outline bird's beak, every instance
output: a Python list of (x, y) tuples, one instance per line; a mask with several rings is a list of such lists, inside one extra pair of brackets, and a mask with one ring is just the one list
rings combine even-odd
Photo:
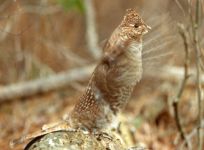
[(151, 27), (147, 25), (146, 24), (146, 28), (149, 30), (151, 30)]
[(143, 34), (143, 35), (147, 33), (151, 30), (151, 27), (146, 24), (143, 24), (144, 29)]
[(148, 31), (151, 30), (151, 27), (146, 24), (144, 24), (144, 25)]

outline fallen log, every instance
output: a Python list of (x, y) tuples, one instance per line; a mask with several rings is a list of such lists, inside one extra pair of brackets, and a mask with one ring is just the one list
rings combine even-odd
[[(0, 102), (7, 101), (15, 99), (23, 98), (35, 95), (58, 90), (66, 87), (75, 81), (81, 80), (85, 79), (89, 77), (93, 71), (95, 64), (71, 70), (57, 74), (53, 75), (47, 77), (25, 82), (17, 83), (6, 86), (0, 88)], [(182, 67), (170, 66), (164, 66), (166, 67), (162, 67), (160, 71), (152, 71), (145, 75), (147, 78), (149, 77), (171, 82), (180, 82), (183, 77), (183, 75), (184, 71)], [(189, 70), (190, 77), (191, 76), (188, 81), (187, 85), (194, 85), (195, 83), (195, 70), (191, 68)], [(204, 84), (204, 75), (202, 75), (201, 78), (201, 84)]]
[(70, 70), (66, 72), (61, 73), (49, 76), (45, 78), (36, 79), (36, 80), (29, 81), (18, 83), (13, 84), (3, 87), (0, 88), (0, 102), (6, 101), (14, 99), (22, 98), (39, 94), (57, 90), (61, 88), (67, 87), (71, 82), (79, 80), (82, 80), (90, 76), (91, 73), (94, 68), (95, 65), (89, 65), (91, 66), (87, 66)]

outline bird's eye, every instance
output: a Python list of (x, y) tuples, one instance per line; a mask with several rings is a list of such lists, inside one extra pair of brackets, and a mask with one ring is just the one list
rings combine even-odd
[(139, 26), (139, 24), (137, 23), (133, 26), (136, 28), (140, 27)]

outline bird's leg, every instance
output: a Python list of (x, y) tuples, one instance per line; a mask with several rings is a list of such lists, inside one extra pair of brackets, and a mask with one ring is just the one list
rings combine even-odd
[(95, 132), (94, 135), (94, 137), (95, 135), (98, 140), (104, 139), (107, 139), (111, 141), (113, 140), (113, 137), (111, 136), (106, 132)]

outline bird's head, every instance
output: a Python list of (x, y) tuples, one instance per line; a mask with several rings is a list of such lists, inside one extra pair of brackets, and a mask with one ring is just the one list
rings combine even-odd
[(123, 19), (120, 25), (120, 28), (124, 31), (123, 33), (125, 32), (129, 38), (136, 39), (137, 39), (139, 35), (140, 36), (145, 34), (152, 28), (146, 24), (145, 23), (143, 20), (136, 11), (135, 9), (128, 9), (126, 14)]
[(141, 52), (142, 40), (142, 36), (148, 32), (151, 28), (147, 25), (146, 25), (142, 19), (138, 14), (135, 9), (128, 9), (121, 23), (115, 30), (112, 34), (109, 39), (105, 45), (103, 49), (104, 53), (103, 60), (108, 61), (106, 62), (111, 62), (115, 61), (116, 58), (125, 52), (132, 52), (136, 53)]

